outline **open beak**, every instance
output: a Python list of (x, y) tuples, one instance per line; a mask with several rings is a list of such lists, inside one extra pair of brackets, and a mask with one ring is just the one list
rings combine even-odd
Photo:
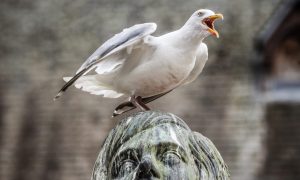
[(222, 19), (223, 21), (223, 15), (221, 14), (216, 14), (209, 16), (204, 19), (203, 19), (202, 23), (206, 25), (208, 28), (208, 30), (210, 33), (218, 38), (219, 38), (219, 33), (218, 33), (216, 29), (215, 31), (214, 25), (214, 21), (217, 19)]

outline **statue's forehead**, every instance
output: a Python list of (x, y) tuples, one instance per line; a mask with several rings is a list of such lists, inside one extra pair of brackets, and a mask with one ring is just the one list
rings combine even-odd
[(140, 132), (136, 134), (127, 141), (120, 147), (119, 151), (122, 151), (126, 149), (136, 149), (145, 146), (149, 147), (158, 145), (163, 144), (177, 145), (182, 147), (184, 148), (188, 146), (188, 135), (187, 131), (183, 128), (175, 124), (162, 124), (147, 129)]

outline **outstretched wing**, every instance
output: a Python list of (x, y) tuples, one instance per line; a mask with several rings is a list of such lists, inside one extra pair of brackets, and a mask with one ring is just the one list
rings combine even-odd
[(154, 23), (145, 23), (143, 24), (139, 24), (123, 30), (121, 33), (117, 34), (110, 39), (108, 40), (93, 53), (82, 65), (78, 70), (74, 76), (64, 85), (55, 97), (54, 100), (60, 97), (68, 88), (70, 86), (80, 77), (84, 75), (94, 68), (99, 63), (105, 59), (122, 50), (139, 43), (140, 42), (147, 36), (155, 32), (157, 25)]

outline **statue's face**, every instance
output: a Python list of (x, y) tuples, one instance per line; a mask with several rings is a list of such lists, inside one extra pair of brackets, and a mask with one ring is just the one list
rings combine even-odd
[(181, 180), (185, 179), (188, 180), (199, 179), (199, 173), (191, 154), (188, 144), (188, 131), (174, 125), (167, 124), (163, 124), (146, 130), (139, 133), (124, 143), (118, 150), (112, 159), (110, 167), (109, 176), (113, 179), (126, 179), (130, 180), (135, 179), (164, 179)]

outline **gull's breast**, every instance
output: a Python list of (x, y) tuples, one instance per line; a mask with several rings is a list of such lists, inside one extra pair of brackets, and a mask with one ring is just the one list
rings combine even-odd
[(151, 75), (146, 78), (141, 78), (139, 81), (135, 82), (134, 93), (135, 94), (139, 96), (146, 97), (151, 96), (165, 92), (169, 91), (175, 88), (184, 78), (175, 74), (174, 72), (153, 72), (156, 74)]
[[(138, 96), (146, 97), (155, 95), (169, 91), (179, 86), (189, 74), (192, 70), (195, 64), (196, 55), (193, 52), (188, 50), (183, 52), (182, 49), (179, 49), (166, 43), (161, 43), (155, 50), (154, 52), (150, 54), (144, 53), (140, 60), (141, 63), (137, 65), (132, 70), (125, 73), (119, 74), (119, 76), (116, 83), (121, 93), (130, 95), (134, 94)], [(127, 63), (133, 62), (128, 60)]]
[(142, 64), (131, 72), (123, 77), (121, 81), (122, 87), (118, 87), (124, 90), (126, 94), (134, 94), (138, 96), (146, 97), (155, 95), (169, 91), (179, 86), (189, 74), (193, 67), (194, 63), (183, 63), (175, 59), (179, 56), (170, 57), (168, 58), (157, 58)]

